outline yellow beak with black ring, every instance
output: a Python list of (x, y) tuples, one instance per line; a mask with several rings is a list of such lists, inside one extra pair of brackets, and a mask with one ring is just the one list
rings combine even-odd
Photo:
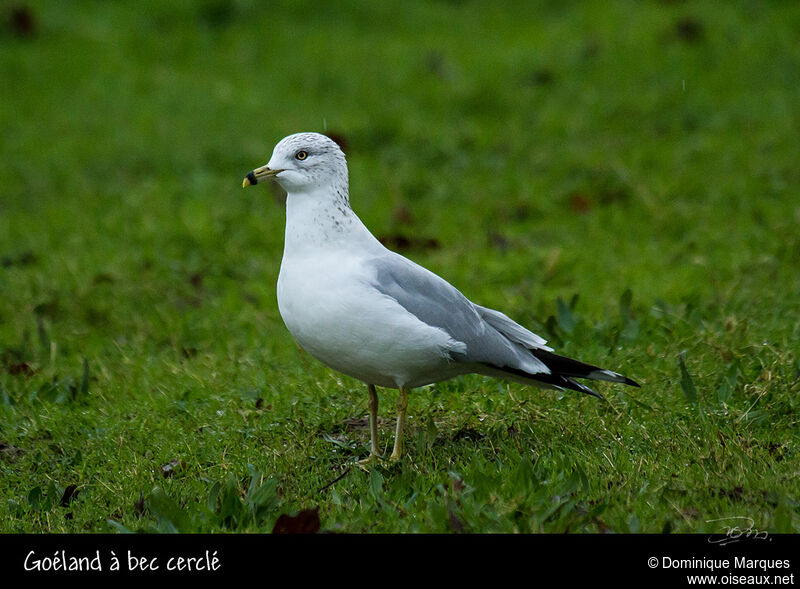
[(259, 180), (262, 180), (266, 178), (272, 178), (285, 170), (279, 169), (271, 169), (266, 165), (249, 172), (246, 176), (243, 181), (242, 187), (245, 187), (257, 184)]

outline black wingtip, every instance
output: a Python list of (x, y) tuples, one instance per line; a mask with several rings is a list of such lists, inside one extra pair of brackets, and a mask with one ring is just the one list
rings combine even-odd
[(560, 375), (534, 375), (532, 379), (541, 383), (548, 384), (562, 390), (570, 390), (583, 393), (594, 397), (603, 401), (607, 401), (603, 396), (591, 388), (571, 378)]
[(597, 398), (603, 401), (607, 400), (600, 394), (591, 388), (571, 378), (557, 375), (546, 379), (535, 379), (550, 384), (552, 384), (562, 390), (571, 390), (583, 393)]
[(558, 374), (566, 377), (579, 378), (623, 384), (631, 386), (640, 387), (638, 383), (618, 373), (576, 360), (565, 356), (561, 356), (545, 350), (531, 350), (532, 354), (549, 368), (553, 374)]
[(604, 397), (589, 387), (567, 376), (559, 374), (554, 374), (538, 373), (532, 374), (519, 369), (506, 366), (501, 367), (487, 364), (485, 366), (491, 369), (490, 374), (494, 376), (505, 375), (513, 380), (527, 384), (533, 384), (546, 385), (561, 390), (571, 390), (583, 393), (605, 401)]
[(587, 386), (577, 382), (571, 379), (567, 379), (572, 383), (578, 385), (580, 392), (584, 393), (597, 398), (602, 401), (606, 401), (605, 397), (600, 394), (594, 390)]

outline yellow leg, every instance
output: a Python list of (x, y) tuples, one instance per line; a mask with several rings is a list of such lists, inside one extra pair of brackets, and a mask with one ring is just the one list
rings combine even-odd
[(370, 449), (370, 455), (366, 458), (358, 461), (358, 465), (364, 467), (375, 465), (380, 457), (380, 453), (378, 443), (378, 399), (376, 390), (374, 385), (368, 385), (368, 396), (369, 394), (368, 406), (370, 413), (369, 420), (371, 444)]
[(390, 457), (390, 460), (399, 460), (402, 455), (402, 446), (403, 430), (405, 425), (406, 413), (408, 402), (407, 388), (403, 387), (399, 387), (399, 395), (395, 440), (393, 451)]
[(379, 456), (378, 437), (378, 399), (376, 390), (374, 385), (368, 385), (369, 402), (368, 403), (370, 413), (369, 422), (370, 427), (371, 447), (370, 451), (372, 455)]

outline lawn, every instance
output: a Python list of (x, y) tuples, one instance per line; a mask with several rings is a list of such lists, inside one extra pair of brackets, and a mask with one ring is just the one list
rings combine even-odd
[[(475, 2), (259, 2), (244, 0), (188, 2), (27, 2), (0, 8), (0, 353), (0, 532), (106, 532), (110, 531), (271, 532), (280, 516), (317, 510), (322, 531), (356, 532), (723, 532), (722, 518), (749, 517), (758, 531), (800, 532), (800, 147), (800, 4), (785, 2)], [(240, 189), (245, 172), (266, 162), (276, 141), (296, 131), (321, 131), (336, 137), (348, 155), (353, 209), (386, 244), (444, 277), (476, 303), (501, 310), (546, 338), (559, 352), (623, 373), (642, 384), (640, 389), (600, 384), (605, 400), (469, 376), (412, 391), (404, 455), (402, 462), (363, 469), (351, 465), (369, 449), (366, 386), (324, 367), (296, 346), (278, 314), (275, 290), (283, 243), (283, 193), (275, 186)], [(391, 452), (397, 391), (379, 389), (381, 443)]]

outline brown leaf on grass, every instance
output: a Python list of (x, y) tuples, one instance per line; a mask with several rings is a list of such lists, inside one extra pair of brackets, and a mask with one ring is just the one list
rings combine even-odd
[(737, 486), (730, 489), (720, 488), (715, 491), (713, 489), (711, 492), (711, 497), (721, 497), (729, 499), (732, 501), (743, 501), (744, 490), (742, 486)]
[(381, 236), (378, 239), (385, 247), (398, 250), (421, 249), (438, 249), (442, 246), (437, 238), (425, 238), (411, 237), (404, 234), (390, 234)]
[(185, 470), (187, 466), (185, 462), (177, 459), (175, 459), (161, 466), (159, 469), (162, 475), (162, 477), (167, 478), (171, 477)]
[(92, 284), (96, 285), (105, 284), (114, 284), (116, 281), (115, 277), (111, 274), (106, 272), (101, 272), (94, 275), (92, 280)]
[(55, 318), (61, 313), (61, 307), (57, 299), (49, 299), (34, 306), (33, 310), (37, 317), (41, 319), (42, 317)]
[(569, 196), (570, 209), (577, 213), (584, 213), (590, 211), (594, 205), (592, 198), (587, 195), (579, 193), (574, 193)]
[(613, 531), (605, 522), (596, 517), (592, 519), (592, 520), (598, 528), (598, 532), (602, 534), (612, 533)]
[(201, 297), (197, 296), (186, 296), (182, 297), (178, 297), (175, 301), (175, 305), (177, 308), (182, 310), (188, 308), (197, 308), (201, 306), (203, 302)]
[(78, 495), (77, 485), (72, 484), (67, 486), (63, 493), (61, 498), (59, 504), (64, 507), (68, 507), (73, 499)]
[(27, 377), (31, 376), (36, 372), (28, 363), (24, 362), (8, 365), (8, 373), (11, 375), (21, 375)]
[(524, 221), (530, 218), (534, 212), (529, 204), (523, 203), (514, 207), (512, 219), (516, 221)]
[(184, 358), (189, 359), (196, 357), (198, 352), (197, 348), (193, 346), (181, 346), (181, 354)]
[(700, 21), (687, 17), (676, 22), (674, 29), (677, 36), (682, 40), (688, 42), (694, 42), (699, 40), (703, 37), (704, 31), (703, 25)]
[(690, 506), (680, 510), (684, 517), (691, 519), (697, 519), (700, 515), (700, 510), (696, 507)]
[(137, 501), (134, 502), (134, 510), (136, 514), (140, 517), (144, 515), (146, 510), (146, 506), (143, 491), (140, 491), (140, 495)]
[(415, 218), (411, 210), (404, 206), (399, 206), (393, 211), (392, 215), (392, 219), (396, 222), (401, 224), (412, 225), (415, 223)]
[(7, 444), (3, 442), (0, 442), (0, 458), (7, 458), (12, 460), (16, 458), (25, 452), (23, 449)]
[(769, 443), (768, 449), (769, 455), (773, 457), (777, 461), (782, 461), (786, 452), (786, 445), (782, 444), (778, 444), (773, 442), (774, 443)]
[(296, 516), (292, 516), (285, 514), (280, 515), (273, 528), (272, 534), (310, 534), (319, 532), (321, 526), (321, 522), (319, 516), (319, 507), (312, 509), (301, 510)]
[(342, 421), (343, 426), (344, 424), (345, 431), (352, 431), (367, 430), (369, 427), (369, 417), (363, 417), (361, 418), (348, 418)]
[(451, 478), (450, 483), (451, 481), (451, 489), (454, 494), (459, 492), (466, 488), (466, 486), (463, 481), (463, 480), (455, 478)]
[(197, 290), (201, 289), (203, 284), (204, 276), (203, 272), (194, 272), (189, 277), (189, 281), (192, 286)]
[(38, 262), (38, 257), (33, 251), (24, 251), (18, 255), (12, 256), (5, 255), (0, 258), (0, 266), (7, 268), (13, 266), (25, 267), (34, 264)]
[(339, 146), (342, 151), (347, 152), (349, 148), (349, 142), (345, 136), (341, 133), (334, 131), (326, 131), (326, 136), (335, 142)]
[[(353, 417), (342, 420), (341, 423), (344, 427), (345, 431), (364, 431), (369, 429), (370, 424), (368, 415), (363, 417)], [(387, 422), (392, 420), (378, 416), (378, 422), (379, 426), (383, 425)]]
[(19, 37), (28, 37), (33, 35), (36, 31), (36, 21), (33, 12), (26, 6), (20, 5), (11, 8), (10, 13), (10, 27), (14, 34)]
[(448, 509), (448, 517), (450, 526), (453, 531), (457, 533), (461, 533), (464, 531), (464, 527), (461, 521), (451, 509)]
[(488, 235), (489, 242), (492, 247), (500, 251), (505, 251), (509, 249), (511, 245), (511, 241), (504, 235), (496, 231), (490, 231)]
[(551, 84), (555, 79), (555, 75), (552, 69), (546, 68), (539, 68), (532, 71), (526, 78), (527, 83), (534, 86), (542, 86)]

